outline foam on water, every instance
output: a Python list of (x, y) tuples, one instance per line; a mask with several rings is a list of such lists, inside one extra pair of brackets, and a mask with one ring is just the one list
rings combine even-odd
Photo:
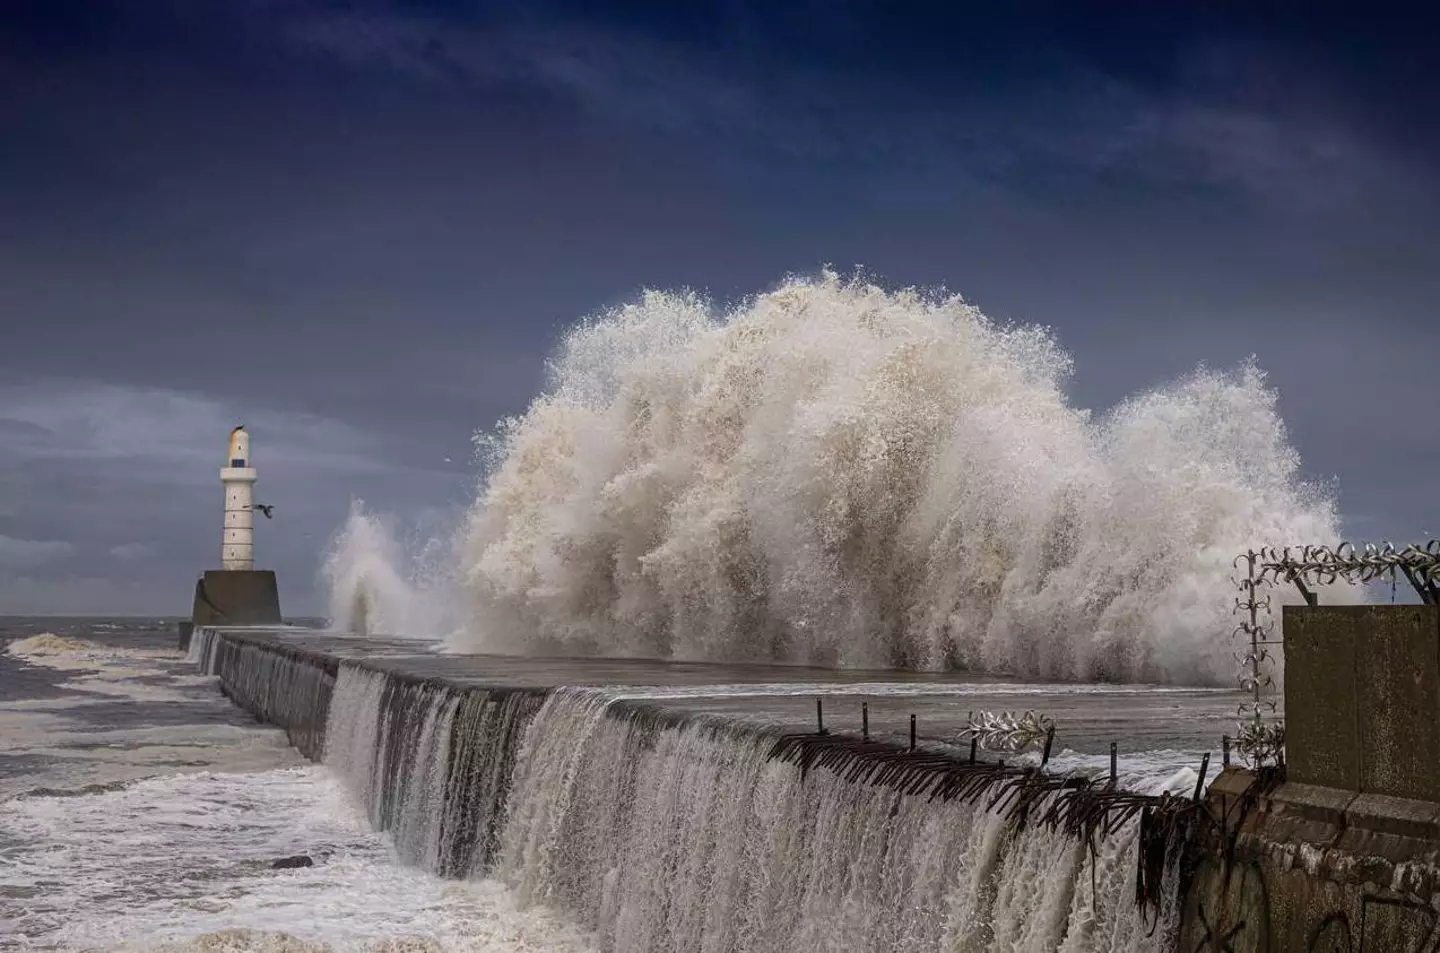
[[(104, 644), (107, 630), (90, 623), (91, 637), (41, 633), (10, 641), (4, 656), (9, 694), (38, 693), (0, 701), (0, 705), (0, 950), (256, 953), (450, 953), (590, 950), (585, 933), (540, 909), (518, 910), (512, 892), (494, 880), (445, 881), (403, 862), (433, 867), (433, 858), (397, 851), (394, 837), (373, 830), (364, 810), (326, 767), (304, 766), (282, 730), (260, 724), (219, 695), (213, 675), (199, 676), (164, 644), (174, 638), (170, 627), (126, 648)], [(329, 696), (304, 668), (227, 652), (205, 633), (192, 645), (210, 666), (223, 661), (252, 671), (239, 685), (250, 691), (272, 682), (281, 697), (266, 702), (289, 717), (310, 718), (316, 695), (328, 704)], [(400, 804), (399, 842), (424, 842), (428, 817), (449, 817), (422, 796)], [(420, 746), (413, 764), (440, 764), (444, 727), (426, 713), (434, 743)], [(311, 868), (273, 869), (273, 860), (301, 853), (313, 859)]]
[(137, 680), (145, 678), (169, 678), (172, 674), (165, 664), (179, 660), (179, 651), (169, 649), (104, 646), (98, 643), (47, 632), (10, 642), (5, 648), (5, 653), (28, 664), (59, 671), (84, 673), (60, 686), (84, 693), (148, 700), (176, 700), (179, 696), (161, 686), (145, 684)]
[[(525, 413), (485, 437), (491, 470), (453, 547), (452, 578), (465, 596), (456, 643), (470, 648), (536, 654), (633, 655), (683, 659), (803, 661), (823, 665), (975, 670), (1081, 680), (1230, 684), (1231, 559), (1253, 545), (1337, 542), (1339, 521), (1329, 496), (1305, 482), (1263, 373), (1251, 363), (1223, 372), (1202, 369), (1173, 384), (1135, 396), (1099, 418), (1069, 403), (1065, 390), (1072, 360), (1043, 328), (998, 325), (958, 298), (884, 289), (827, 273), (813, 280), (792, 280), (721, 315), (696, 295), (656, 293), (583, 324), (569, 335), (551, 365), (551, 383)], [(369, 627), (411, 628), (417, 591), (402, 555), (367, 516), (351, 516), (332, 578), (336, 618), (354, 623), (357, 592)], [(1330, 604), (1360, 597), (1345, 586), (1323, 598)]]
[[(112, 646), (70, 636), (43, 633), (9, 642), (4, 653), (7, 659), (22, 662), (24, 667), (7, 675), (15, 679), (0, 707), (0, 800), (34, 790), (77, 791), (109, 786), (187, 768), (193, 770), (227, 766), (236, 770), (261, 770), (298, 761), (281, 732), (255, 725), (216, 695), (213, 678), (197, 676), (173, 649), (150, 646)], [(46, 674), (43, 697), (23, 697), (26, 671)]]
[(99, 651), (100, 647), (94, 643), (62, 636), (49, 632), (46, 632), (13, 641), (6, 646), (6, 652), (17, 657), (36, 658), (43, 656), (62, 656), (88, 652), (93, 654)]
[[(319, 766), (245, 774), (203, 774), (147, 780), (117, 791), (70, 798), (27, 797), (0, 804), (0, 828), (14, 861), (0, 867), (0, 932), (29, 934), (32, 949), (83, 950), (370, 951), (582, 951), (591, 949), (584, 933), (541, 911), (518, 911), (506, 889), (493, 882), (447, 882), (394, 863), (385, 838), (371, 831), (336, 780)], [(272, 870), (273, 860), (297, 854), (313, 857), (313, 868)]]

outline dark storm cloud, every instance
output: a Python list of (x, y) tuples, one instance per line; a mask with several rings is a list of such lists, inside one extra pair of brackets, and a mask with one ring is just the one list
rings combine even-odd
[(89, 4), (83, 16), (49, 3), (9, 5), (0, 39), (0, 88), (8, 129), (0, 165), (0, 611), (183, 610), (191, 574), (215, 561), (219, 453), (234, 422), (250, 426), (276, 522), (259, 526), (259, 553), (285, 575), (292, 611), (313, 611), (317, 556), (354, 494), (413, 519), (463, 505), (475, 486), (470, 433), (524, 407), (542, 381), (543, 359), (569, 322), (647, 287), (698, 286), (725, 300), (766, 288), (789, 272), (860, 265), (890, 283), (950, 286), (998, 317), (1048, 323), (1076, 356), (1075, 399), (1100, 408), (1208, 362), (1223, 367), (1255, 354), (1269, 372), (1310, 475), (1337, 482), (1349, 531), (1369, 537), (1440, 532), (1440, 510), (1424, 478), (1440, 456), (1413, 417), (1439, 398), (1440, 325), (1430, 313), (1440, 279), (1432, 75), (1423, 65), (1425, 25), (1373, 9), (1364, 21), (1311, 10), (1301, 25), (1254, 8), (1226, 17), (1206, 7), (890, 5), (864, 3), (715, 4), (179, 2)]

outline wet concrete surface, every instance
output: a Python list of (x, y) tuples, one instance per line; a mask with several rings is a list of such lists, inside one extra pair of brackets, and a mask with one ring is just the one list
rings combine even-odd
[(908, 740), (910, 714), (916, 714), (919, 741), (958, 743), (972, 712), (1039, 712), (1057, 722), (1056, 752), (1066, 749), (1084, 755), (1107, 755), (1113, 741), (1120, 753), (1166, 750), (1185, 760), (1189, 751), (1197, 764), (1203, 752), (1219, 753), (1222, 735), (1234, 732), (1239, 691), (1138, 685), (1039, 683), (1003, 677), (892, 671), (835, 670), (802, 666), (687, 662), (640, 659), (524, 658), (497, 655), (442, 653), (437, 642), (362, 638), (330, 632), (248, 629), (245, 635), (343, 659), (363, 660), (367, 667), (411, 677), (438, 679), (463, 686), (547, 690), (563, 686), (606, 687), (619, 694), (636, 694), (664, 707), (712, 714), (795, 731), (813, 731), (816, 726), (815, 699), (821, 698), (827, 730), (860, 733), (862, 704), (868, 705), (872, 737)]

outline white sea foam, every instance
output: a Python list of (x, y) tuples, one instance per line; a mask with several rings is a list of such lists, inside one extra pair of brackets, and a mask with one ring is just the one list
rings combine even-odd
[(164, 663), (178, 662), (182, 657), (178, 649), (116, 647), (52, 633), (43, 633), (10, 642), (5, 649), (6, 653), (29, 664), (60, 671), (80, 673), (59, 687), (88, 694), (145, 701), (184, 701), (187, 697), (166, 686), (139, 682), (141, 678), (171, 676)]
[[(216, 692), (213, 677), (197, 678), (173, 650), (122, 648), (49, 634), (10, 644), (11, 656), (70, 675), (102, 674), (117, 691), (98, 695), (74, 679), (59, 686), (64, 695), (0, 702), (0, 753), (8, 762), (0, 784), (0, 950), (91, 951), (165, 951), (171, 953), (400, 953), (582, 951), (589, 948), (584, 933), (538, 910), (518, 911), (508, 890), (493, 881), (448, 882), (396, 863), (388, 838), (375, 833), (326, 768), (305, 766), (279, 730), (255, 724)], [(291, 870), (272, 869), (274, 859), (304, 853), (316, 866)], [(58, 687), (42, 679), (34, 684), (47, 693)], [(153, 691), (169, 687), (175, 697), (158, 698)]]
[(64, 673), (66, 679), (45, 689), (63, 691), (64, 695), (0, 700), (0, 756), (11, 760), (0, 776), (0, 800), (35, 790), (81, 791), (189, 769), (265, 770), (300, 760), (279, 730), (250, 723), (217, 694), (212, 677), (198, 677), (182, 663), (179, 651), (167, 648), (118, 647), (47, 633), (11, 642), (5, 652), (29, 665)]
[[(205, 774), (153, 779), (119, 790), (82, 797), (32, 797), (0, 803), (0, 834), (20, 847), (12, 864), (0, 865), (0, 933), (28, 934), (33, 949), (85, 950), (250, 951), (269, 953), (305, 951), (581, 951), (589, 949), (586, 934), (539, 910), (517, 911), (507, 890), (493, 882), (448, 882), (393, 864), (386, 840), (374, 833), (325, 768), (309, 767), (247, 774)], [(313, 868), (272, 870), (273, 860), (299, 854), (313, 858)]]
[[(962, 668), (1066, 679), (1229, 684), (1233, 557), (1252, 545), (1335, 542), (1340, 528), (1331, 499), (1305, 481), (1262, 373), (1251, 363), (1223, 373), (1202, 369), (1174, 384), (1131, 398), (1097, 420), (1067, 401), (1068, 356), (1042, 328), (999, 326), (957, 298), (896, 292), (826, 273), (813, 280), (793, 280), (722, 315), (694, 295), (650, 293), (571, 332), (552, 365), (552, 383), (524, 414), (487, 437), (493, 469), (457, 538), (454, 572), (467, 597), (458, 644), (487, 650), (737, 660), (791, 660), (852, 667)], [(408, 619), (415, 600), (405, 572), (387, 572), (390, 548), (372, 542), (380, 566), (354, 557), (334, 576), (339, 618), (362, 590), (369, 617)], [(371, 527), (353, 515), (346, 533), (357, 540)], [(1342, 586), (1326, 602), (1359, 598)]]

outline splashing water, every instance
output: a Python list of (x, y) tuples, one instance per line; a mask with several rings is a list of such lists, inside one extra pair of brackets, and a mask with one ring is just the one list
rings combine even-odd
[[(1066, 679), (1232, 684), (1232, 558), (1252, 545), (1334, 543), (1340, 536), (1334, 502), (1305, 481), (1263, 374), (1252, 362), (1225, 373), (1203, 369), (1169, 386), (1133, 397), (1097, 420), (1065, 399), (1071, 360), (1045, 328), (998, 325), (958, 298), (892, 291), (827, 272), (812, 280), (793, 279), (721, 316), (695, 295), (654, 292), (572, 330), (551, 365), (551, 383), (524, 414), (479, 437), (490, 476), (454, 539), (426, 547), (454, 561), (441, 573), (407, 557), (389, 525), (355, 505), (324, 566), (336, 625), (353, 630), (407, 635), (449, 632), (456, 649), (536, 654), (604, 655), (987, 671)], [(1325, 601), (1348, 602), (1364, 596), (1341, 585)]]
[(1087, 679), (1228, 683), (1232, 558), (1252, 544), (1336, 541), (1339, 522), (1331, 499), (1302, 479), (1272, 392), (1253, 362), (1226, 373), (1202, 369), (1170, 386), (1134, 397), (1098, 420), (1067, 403), (1064, 390), (1072, 362), (1044, 328), (999, 326), (958, 298), (894, 292), (827, 272), (813, 280), (792, 280), (720, 317), (695, 295), (652, 292), (571, 332), (552, 366), (552, 384), (519, 419), (507, 420), (488, 438), (495, 466), (460, 535), (461, 570), (470, 605), (462, 646), (468, 649), (972, 669)]
[(320, 573), (329, 595), (331, 625), (360, 635), (373, 634), (407, 637), (434, 636), (452, 630), (454, 599), (450, 592), (450, 568), (437, 564), (442, 544), (434, 539), (407, 550), (391, 520), (367, 512), (363, 501), (353, 500), (347, 520), (332, 541)]

